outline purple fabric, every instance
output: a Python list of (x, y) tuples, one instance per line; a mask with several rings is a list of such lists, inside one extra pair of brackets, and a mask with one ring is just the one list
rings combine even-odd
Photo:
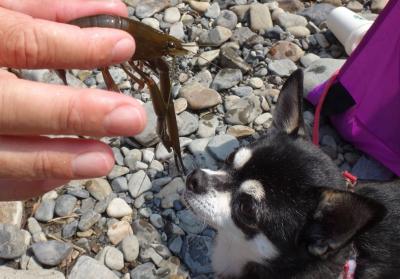
[[(344, 113), (330, 118), (342, 137), (357, 147), (373, 157), (400, 176), (400, 27), (400, 0), (391, 0), (366, 35), (360, 44), (342, 68), (338, 79), (356, 101), (356, 105)], [(312, 90), (307, 97), (313, 104), (317, 103), (325, 84), (321, 84)]]

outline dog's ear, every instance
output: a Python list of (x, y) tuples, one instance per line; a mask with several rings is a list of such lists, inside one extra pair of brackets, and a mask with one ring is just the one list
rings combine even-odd
[(377, 222), (382, 219), (386, 212), (386, 208), (382, 205), (373, 200), (367, 198), (353, 193), (333, 190), (321, 189), (321, 198), (317, 208), (314, 213), (311, 219), (305, 227), (301, 235), (301, 240), (306, 245), (309, 252), (315, 256), (321, 257), (325, 257), (343, 247), (350, 242), (355, 235), (373, 225)]
[(299, 69), (292, 73), (283, 86), (280, 93), (274, 113), (273, 118), (273, 127), (288, 134), (293, 135), (297, 135), (304, 136), (305, 133), (303, 115), (303, 100), (302, 102), (303, 94), (303, 72)]

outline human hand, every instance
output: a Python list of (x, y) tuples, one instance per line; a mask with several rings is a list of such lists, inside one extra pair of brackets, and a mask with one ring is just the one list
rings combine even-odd
[[(104, 176), (111, 170), (114, 164), (113, 153), (107, 145), (95, 140), (68, 138), (50, 138), (40, 135), (78, 135), (99, 136), (134, 135), (144, 129), (146, 118), (144, 109), (135, 99), (117, 93), (92, 89), (79, 89), (58, 85), (52, 85), (23, 80), (4, 70), (0, 70), (0, 200), (23, 199), (36, 196), (73, 179), (77, 179)], [(127, 16), (127, 9), (121, 1), (51, 0), (0, 0), (0, 67), (27, 68), (51, 68), (55, 69), (76, 68), (93, 68), (122, 62), (133, 55), (135, 47), (133, 38), (123, 31), (99, 28), (81, 28), (61, 23), (83, 16), (103, 13)]]

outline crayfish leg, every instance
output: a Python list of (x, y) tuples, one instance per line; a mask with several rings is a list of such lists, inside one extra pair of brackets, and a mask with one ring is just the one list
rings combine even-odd
[(166, 106), (166, 116), (167, 127), (169, 138), (171, 142), (172, 147), (174, 151), (174, 155), (176, 164), (179, 171), (179, 163), (183, 172), (185, 175), (185, 170), (182, 159), (180, 146), (178, 129), (175, 110), (172, 96), (170, 79), (169, 74), (169, 69), (168, 64), (161, 58), (157, 59), (149, 60), (148, 63), (150, 68), (154, 71), (158, 73), (160, 78), (160, 93), (161, 91), (163, 101)]
[[(145, 83), (139, 78), (134, 75), (126, 65), (122, 64), (121, 65), (122, 69), (127, 73), (127, 75), (139, 85), (139, 90), (142, 90), (144, 87)], [(129, 62), (129, 65), (133, 68), (132, 66), (133, 62)]]
[(119, 88), (118, 87), (115, 83), (107, 67), (103, 67), (105, 68), (101, 68), (101, 71), (106, 85), (108, 90), (116, 92), (120, 92)]
[[(138, 66), (132, 63), (131, 64), (132, 68), (142, 77), (147, 86), (148, 86), (153, 103), (154, 110), (158, 118), (157, 132), (164, 146), (169, 150), (173, 149), (174, 153), (175, 162), (179, 171), (182, 171), (185, 175), (185, 171), (183, 163), (179, 141), (179, 137), (175, 111), (171, 96), (169, 74), (169, 70), (167, 64), (161, 59), (157, 59), (153, 60), (145, 61), (145, 65), (155, 72), (159, 74), (160, 78), (160, 89), (153, 79)], [(143, 65), (143, 62), (139, 61), (139, 64)]]

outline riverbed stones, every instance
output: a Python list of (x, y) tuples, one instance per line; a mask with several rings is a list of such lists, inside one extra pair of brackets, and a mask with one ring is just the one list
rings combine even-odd
[(254, 3), (250, 5), (250, 26), (253, 31), (257, 32), (264, 31), (272, 27), (273, 27), (272, 19), (271, 16), (270, 11), (267, 5), (265, 4)]
[(18, 227), (22, 226), (21, 225), (22, 219), (24, 211), (23, 202), (19, 201), (15, 201), (11, 202), (0, 202), (0, 223), (16, 225)]
[(212, 107), (223, 102), (222, 101), (220, 94), (216, 91), (212, 89), (206, 87), (197, 82), (193, 82), (183, 87), (180, 92), (180, 95), (187, 100), (188, 107), (193, 110), (200, 110)]
[(132, 214), (132, 208), (128, 205), (124, 199), (119, 198), (115, 198), (108, 204), (107, 211), (107, 215), (111, 217), (118, 218), (120, 218), (124, 216), (128, 216)]
[(262, 113), (261, 104), (260, 98), (258, 96), (252, 95), (251, 96), (240, 98), (233, 102), (231, 106), (227, 110), (225, 114), (225, 121), (231, 124), (235, 124), (244, 125), (248, 124), (253, 121), (256, 117)]
[(10, 224), (0, 224), (0, 259), (14, 259), (22, 256), (25, 252), (27, 248), (27, 244), (25, 242), (25, 234), (17, 226)]
[(55, 240), (51, 240), (44, 242), (39, 242), (32, 245), (32, 250), (35, 257), (38, 261), (40, 263), (47, 266), (55, 266), (61, 263), (61, 261), (65, 259), (72, 251), (72, 246), (67, 243)]
[(109, 269), (94, 259), (90, 257), (86, 256), (80, 256), (71, 271), (69, 275), (69, 279), (117, 279), (120, 278), (116, 275)]

